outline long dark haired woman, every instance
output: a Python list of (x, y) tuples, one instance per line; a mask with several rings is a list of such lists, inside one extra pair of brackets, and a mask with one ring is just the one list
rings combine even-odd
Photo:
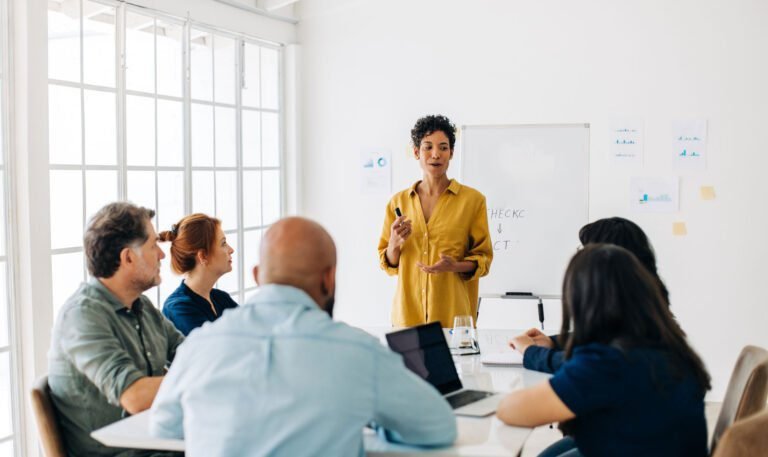
[[(657, 272), (655, 253), (649, 239), (640, 227), (632, 221), (619, 217), (599, 219), (584, 226), (579, 230), (579, 239), (583, 247), (595, 243), (610, 243), (624, 248), (631, 252), (653, 276), (661, 292), (664, 302), (669, 304), (669, 292)], [(549, 373), (553, 373), (562, 365), (564, 352), (557, 339), (546, 335), (536, 328), (532, 328), (525, 333), (514, 338), (510, 342), (511, 346), (523, 354), (523, 363), (525, 368)]]
[(684, 334), (671, 314), (656, 279), (633, 254), (621, 247), (607, 244), (589, 244), (574, 256), (567, 269), (563, 286), (563, 322), (561, 333), (564, 337), (565, 362), (550, 380), (539, 385), (511, 393), (501, 403), (497, 415), (506, 424), (522, 426), (535, 426), (565, 420), (573, 436), (565, 438), (540, 455), (545, 456), (614, 455), (707, 456), (707, 434), (703, 401), (705, 392), (710, 389), (710, 377), (698, 355), (689, 347)]

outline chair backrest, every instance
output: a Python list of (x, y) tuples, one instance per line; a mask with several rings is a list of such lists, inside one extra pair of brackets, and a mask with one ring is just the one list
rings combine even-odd
[(66, 457), (66, 454), (63, 443), (57, 420), (55, 408), (51, 400), (50, 389), (47, 376), (43, 376), (36, 381), (31, 392), (31, 402), (37, 426), (40, 441), (45, 457)]
[(721, 436), (735, 422), (746, 418), (765, 409), (768, 398), (768, 350), (753, 346), (746, 346), (741, 352), (732, 373), (726, 392), (721, 410), (712, 436), (711, 451), (715, 451)]
[(722, 436), (712, 457), (744, 457), (763, 456), (768, 455), (768, 410), (744, 419), (740, 420), (729, 427)]

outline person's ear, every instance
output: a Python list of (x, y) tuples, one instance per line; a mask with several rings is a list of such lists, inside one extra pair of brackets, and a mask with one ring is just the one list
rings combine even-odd
[(199, 249), (201, 250), (198, 250), (196, 255), (197, 263), (204, 265), (207, 265), (207, 257), (203, 249)]
[(126, 247), (121, 250), (120, 255), (120, 265), (128, 265), (136, 262), (136, 253), (131, 247)]
[(259, 266), (257, 265), (255, 265), (252, 270), (253, 277), (255, 282), (258, 285), (256, 286), (260, 286), (258, 275), (259, 270)]
[(449, 160), (453, 158), (454, 154), (454, 149), (452, 148), (451, 147), (450, 152)]
[(336, 267), (332, 266), (324, 270), (321, 278), (322, 284), (322, 290), (325, 295), (334, 295), (335, 289), (335, 279)]
[(419, 147), (414, 145), (413, 147), (413, 151), (414, 157), (418, 160), (420, 159), (419, 152)]

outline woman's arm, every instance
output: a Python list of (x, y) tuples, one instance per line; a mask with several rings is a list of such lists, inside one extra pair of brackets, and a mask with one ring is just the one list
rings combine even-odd
[(509, 425), (531, 427), (572, 419), (576, 416), (559, 398), (547, 380), (533, 387), (513, 392), (506, 396), (500, 404), (496, 415), (500, 420)]
[(473, 217), (469, 233), (470, 246), (462, 262), (471, 262), (475, 265), (474, 269), (463, 272), (462, 277), (466, 280), (473, 280), (488, 274), (493, 257), (493, 249), (488, 225), (487, 210), (485, 199), (483, 196), (482, 201)]
[(402, 246), (412, 233), (412, 222), (404, 216), (395, 217), (392, 201), (387, 206), (384, 223), (378, 246), (381, 268), (391, 275), (397, 274), (397, 268), (399, 264)]

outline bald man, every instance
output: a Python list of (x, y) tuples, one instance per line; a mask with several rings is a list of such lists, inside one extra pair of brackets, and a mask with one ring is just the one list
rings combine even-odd
[(436, 390), (406, 369), (400, 357), (381, 345), (377, 339), (359, 330), (332, 320), (335, 285), (336, 252), (333, 240), (319, 224), (302, 218), (285, 218), (274, 224), (266, 233), (261, 243), (260, 264), (252, 270), (260, 290), (244, 306), (229, 311), (215, 322), (206, 324), (190, 336), (180, 348), (152, 406), (150, 428), (152, 435), (162, 438), (184, 438), (187, 456), (269, 455), (294, 457), (306, 455), (353, 456), (364, 454), (362, 429), (371, 424), (385, 439), (406, 444), (433, 446), (450, 445), (456, 438), (456, 423), (452, 410)]

